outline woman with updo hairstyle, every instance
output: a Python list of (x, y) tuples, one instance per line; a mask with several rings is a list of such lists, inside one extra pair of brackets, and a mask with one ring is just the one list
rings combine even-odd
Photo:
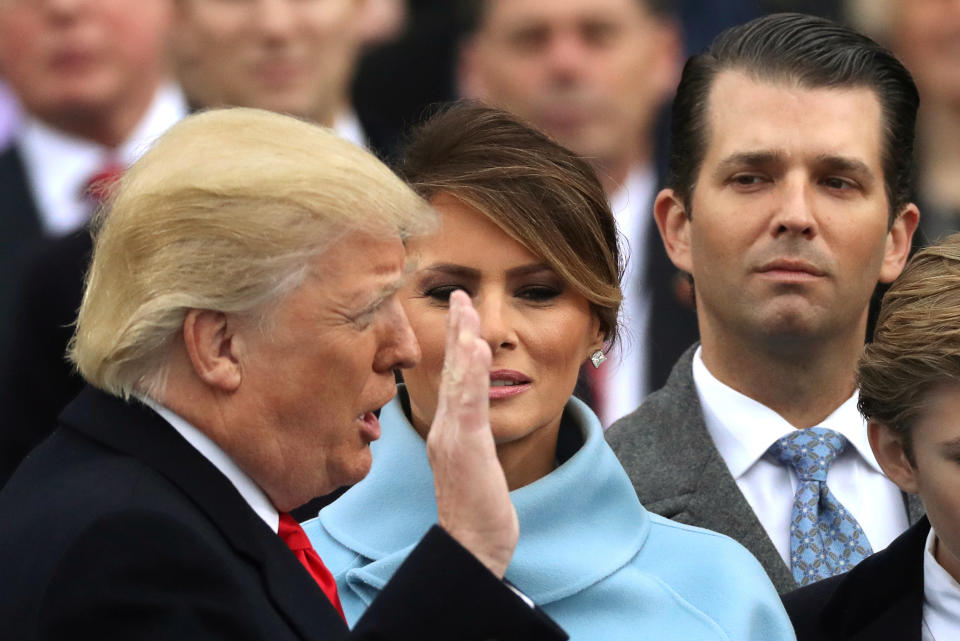
[(440, 215), (437, 232), (407, 242), (411, 273), (399, 295), (423, 354), (418, 366), (405, 371), (399, 395), (382, 410), (382, 439), (372, 444), (373, 464), (369, 475), (304, 527), (337, 581), (348, 623), (357, 619), (437, 516), (425, 439), (435, 412), (445, 348), (444, 328), (450, 294), (459, 289), (469, 294), (481, 320), (481, 334), (491, 348), (489, 420), (519, 521), (520, 539), (505, 578), (559, 623), (575, 640), (664, 639), (793, 639), (792, 630), (773, 587), (758, 563), (738, 544), (718, 534), (671, 522), (644, 510), (628, 478), (606, 442), (597, 416), (572, 394), (582, 365), (603, 367), (604, 353), (616, 339), (622, 265), (616, 226), (601, 186), (589, 165), (552, 140), (499, 110), (457, 103), (412, 132), (398, 172)]

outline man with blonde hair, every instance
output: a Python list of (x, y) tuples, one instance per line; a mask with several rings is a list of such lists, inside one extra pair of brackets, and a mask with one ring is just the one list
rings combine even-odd
[(908, 641), (960, 639), (960, 409), (960, 234), (955, 234), (917, 253), (884, 297), (874, 337), (858, 363), (859, 407), (868, 421), (870, 446), (883, 470), (903, 491), (919, 495), (927, 515), (886, 548), (869, 558), (848, 573), (797, 591), (784, 598), (800, 641), (827, 639), (864, 639)]
[(436, 481), (438, 520), (349, 635), (331, 576), (288, 511), (312, 498), (363, 478), (371, 464), (369, 444), (381, 434), (376, 412), (395, 395), (394, 370), (415, 365), (420, 350), (396, 294), (406, 274), (403, 237), (428, 231), (436, 219), (425, 203), (373, 156), (324, 129), (284, 116), (256, 110), (235, 109), (192, 116), (173, 128), (125, 176), (97, 230), (93, 260), (70, 354), (89, 386), (61, 415), (59, 429), (26, 460), (0, 494), (0, 567), (5, 568), (0, 605), (9, 638), (238, 639), (564, 639), (565, 635), (511, 587), (500, 582), (517, 541), (517, 521), (495, 453), (486, 410), (490, 349), (479, 336), (479, 319), (465, 295), (452, 296), (445, 375), (428, 449)]

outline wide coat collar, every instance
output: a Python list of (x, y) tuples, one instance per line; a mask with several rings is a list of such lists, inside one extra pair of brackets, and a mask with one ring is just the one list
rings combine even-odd
[(304, 639), (346, 637), (347, 630), (342, 620), (314, 581), (280, 539), (249, 506), (227, 478), (185, 440), (163, 418), (136, 400), (128, 403), (88, 386), (61, 414), (60, 420), (62, 427), (75, 430), (107, 447), (137, 459), (162, 475), (193, 501), (199, 511), (206, 515), (238, 555), (259, 569), (266, 590), (278, 610)]
[[(617, 460), (605, 442), (599, 422), (589, 409), (575, 398), (565, 408), (565, 418), (581, 430), (585, 442), (577, 452), (546, 477), (510, 493), (519, 518), (520, 540), (505, 576), (540, 606), (581, 592), (617, 571), (636, 555), (650, 531), (650, 521)], [(394, 399), (382, 412), (383, 437), (372, 445), (374, 465), (366, 478), (321, 512), (319, 518), (329, 535), (351, 551), (372, 561), (347, 573), (347, 583), (367, 604), (377, 595), (425, 531), (438, 520), (433, 481), (423, 440), (405, 417), (399, 399)]]

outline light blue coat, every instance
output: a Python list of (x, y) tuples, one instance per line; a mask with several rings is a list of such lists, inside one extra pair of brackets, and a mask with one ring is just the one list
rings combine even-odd
[[(573, 641), (644, 639), (690, 641), (733, 640), (781, 641), (796, 638), (779, 598), (759, 563), (739, 544), (722, 535), (651, 515), (640, 504), (627, 476), (604, 439), (598, 420), (580, 400), (570, 399), (564, 415), (582, 430), (585, 443), (575, 454), (547, 476), (510, 494), (519, 516), (520, 539), (506, 576), (567, 631)], [(370, 604), (420, 538), (437, 519), (433, 482), (423, 440), (405, 418), (398, 398), (381, 411), (382, 438), (372, 444), (373, 464), (368, 476), (303, 526), (314, 546), (336, 579), (347, 620), (352, 625)]]

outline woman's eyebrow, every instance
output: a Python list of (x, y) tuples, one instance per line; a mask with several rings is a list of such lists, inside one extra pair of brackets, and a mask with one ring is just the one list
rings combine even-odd
[(519, 266), (509, 269), (506, 273), (508, 277), (526, 276), (536, 274), (543, 272), (554, 273), (553, 269), (544, 263), (540, 263), (538, 262)]
[(481, 275), (479, 270), (461, 265), (449, 263), (437, 263), (425, 267), (423, 271), (433, 272), (462, 277), (467, 278), (477, 278)]

